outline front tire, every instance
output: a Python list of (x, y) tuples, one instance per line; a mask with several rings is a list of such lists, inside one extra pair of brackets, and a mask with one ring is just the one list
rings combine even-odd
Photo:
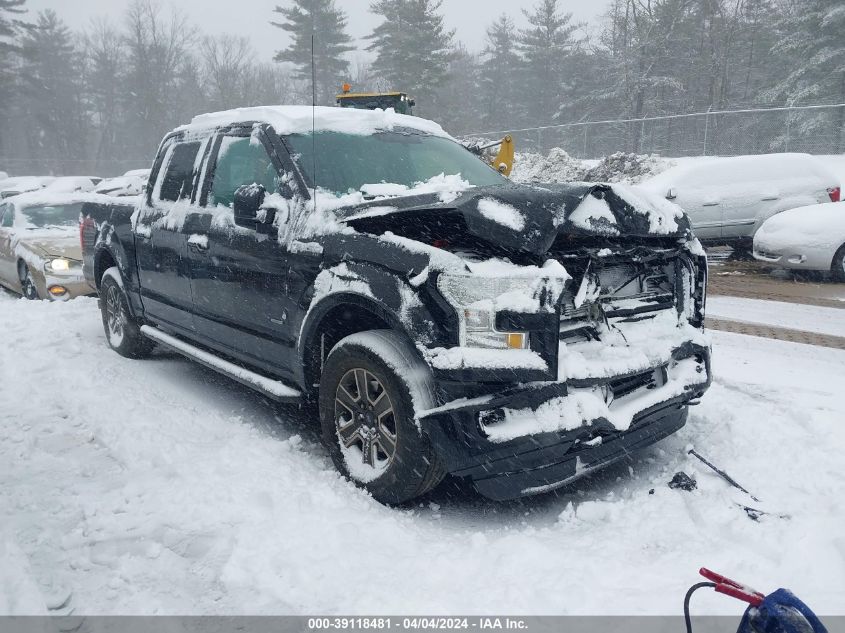
[(21, 264), (20, 267), (19, 272), (22, 290), (22, 295), (29, 300), (38, 300), (39, 298), (37, 286), (31, 272), (26, 264)]
[(834, 256), (831, 268), (832, 275), (835, 280), (841, 282), (845, 282), (845, 243), (839, 249)]
[(388, 330), (376, 330), (353, 335), (342, 340), (334, 347), (325, 362), (319, 390), (320, 415), (323, 439), (338, 470), (356, 484), (368, 490), (377, 501), (387, 504), (399, 504), (424, 494), (439, 484), (446, 474), (428, 439), (417, 426), (415, 405), (421, 407), (433, 406), (433, 383), (428, 369), (417, 357), (415, 351), (396, 334)]
[(142, 335), (140, 331), (140, 324), (134, 319), (129, 311), (127, 298), (121, 285), (111, 275), (106, 275), (101, 282), (100, 291), (101, 300), (100, 304), (103, 324), (108, 344), (115, 351), (125, 357), (134, 359), (145, 358), (150, 354), (154, 346), (154, 342)]

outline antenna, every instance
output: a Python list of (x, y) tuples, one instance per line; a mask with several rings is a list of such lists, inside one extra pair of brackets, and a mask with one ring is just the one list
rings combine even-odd
[(317, 171), (316, 126), (316, 77), (315, 54), (315, 35), (314, 31), (313, 12), (312, 14), (311, 54), (312, 93), (312, 146), (313, 168), (313, 201), (314, 211), (316, 214), (317, 208)]

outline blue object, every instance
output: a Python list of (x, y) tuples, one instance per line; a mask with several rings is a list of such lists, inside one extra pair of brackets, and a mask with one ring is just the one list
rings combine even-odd
[(746, 610), (736, 633), (827, 633), (827, 630), (811, 609), (788, 590), (780, 588), (763, 599), (759, 606), (749, 606)]

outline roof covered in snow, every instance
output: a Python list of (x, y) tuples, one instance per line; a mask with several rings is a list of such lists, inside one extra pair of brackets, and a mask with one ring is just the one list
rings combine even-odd
[(176, 131), (199, 131), (241, 123), (261, 122), (271, 124), (279, 135), (301, 134), (311, 132), (312, 128), (318, 131), (330, 131), (361, 135), (368, 135), (380, 131), (389, 131), (395, 128), (407, 128), (437, 136), (450, 137), (438, 123), (413, 116), (398, 114), (392, 109), (384, 110), (366, 110), (350, 108), (297, 106), (258, 106), (199, 115), (195, 117), (190, 124), (179, 127)]

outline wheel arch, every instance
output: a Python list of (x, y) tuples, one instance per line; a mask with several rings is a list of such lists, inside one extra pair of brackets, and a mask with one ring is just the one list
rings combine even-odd
[(110, 268), (118, 266), (117, 258), (114, 255), (108, 248), (99, 248), (95, 254), (94, 259), (94, 280), (98, 291), (100, 290), (104, 273)]
[(333, 347), (341, 340), (350, 335), (370, 330), (383, 329), (396, 332), (409, 341), (413, 340), (406, 328), (394, 312), (374, 298), (352, 292), (341, 292), (326, 296), (310, 309), (303, 324), (298, 347), (299, 367), (302, 373), (301, 384), (307, 392), (313, 392), (319, 382), (322, 364)]

